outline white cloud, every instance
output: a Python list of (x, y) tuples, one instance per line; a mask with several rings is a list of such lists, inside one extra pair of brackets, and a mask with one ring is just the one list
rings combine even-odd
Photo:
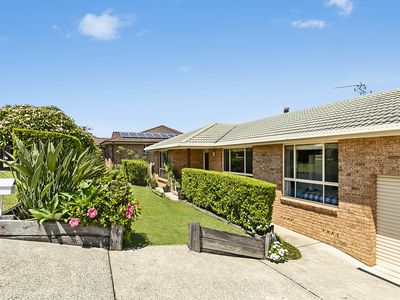
[(112, 15), (110, 11), (104, 11), (101, 15), (97, 15), (90, 13), (86, 14), (82, 19), (79, 24), (79, 32), (83, 35), (89, 36), (95, 39), (104, 41), (108, 41), (118, 39), (120, 35), (119, 29), (122, 27), (131, 25), (133, 19), (133, 15), (121, 16), (116, 15)]
[(354, 8), (354, 6), (353, 1), (349, 0), (328, 0), (324, 3), (329, 6), (335, 6), (340, 9), (339, 14), (345, 16), (349, 16), (352, 12)]
[(191, 67), (187, 65), (182, 65), (184, 66), (180, 66), (178, 69), (180, 72), (187, 73), (191, 70)]
[(321, 20), (316, 20), (311, 19), (307, 20), (299, 20), (293, 21), (291, 22), (291, 26), (296, 28), (303, 29), (323, 29), (326, 25), (325, 21)]

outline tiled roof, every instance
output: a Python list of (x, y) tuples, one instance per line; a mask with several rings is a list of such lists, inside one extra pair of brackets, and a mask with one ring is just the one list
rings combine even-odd
[(164, 125), (162, 125), (140, 132), (124, 132), (114, 131), (111, 138), (107, 138), (100, 141), (98, 145), (103, 145), (116, 143), (121, 144), (152, 144), (160, 142), (165, 140), (171, 137), (181, 134), (181, 132), (177, 130), (171, 128)]
[(177, 134), (181, 134), (183, 133), (177, 130), (164, 125), (161, 125), (159, 126), (142, 131), (144, 133), (167, 133)]
[(164, 149), (172, 147), (208, 146), (219, 146), (250, 143), (255, 142), (275, 142), (291, 139), (302, 139), (315, 137), (332, 136), (378, 131), (400, 130), (400, 88), (390, 91), (368, 95), (348, 100), (294, 112), (287, 113), (241, 124), (235, 125), (216, 123), (193, 131), (184, 139), (181, 135), (163, 142), (150, 146), (147, 150)]
[(92, 137), (96, 145), (97, 146), (98, 146), (104, 141), (108, 139), (109, 138), (104, 138), (93, 136)]

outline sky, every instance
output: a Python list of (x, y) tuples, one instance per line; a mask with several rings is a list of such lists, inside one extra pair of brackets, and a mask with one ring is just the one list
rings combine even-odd
[(366, 83), (368, 90), (378, 92), (400, 87), (400, 17), (400, 1), (394, 0), (160, 0), (79, 1), (75, 0), (43, 1), (0, 0), (0, 106), (8, 104), (55, 105), (62, 109), (80, 125), (89, 126), (96, 136), (109, 137), (113, 131), (139, 131), (163, 124), (185, 132), (214, 122), (239, 123), (280, 114), (286, 106), (294, 111), (356, 97), (352, 88), (333, 89), (338, 86)]

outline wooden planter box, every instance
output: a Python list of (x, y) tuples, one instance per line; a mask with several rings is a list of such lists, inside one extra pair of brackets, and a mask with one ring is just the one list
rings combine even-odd
[(272, 231), (259, 238), (254, 238), (226, 232), (200, 226), (200, 223), (197, 222), (193, 223), (189, 223), (189, 237), (188, 246), (190, 250), (197, 252), (206, 252), (227, 255), (231, 255), (261, 259), (266, 259), (268, 256), (269, 247), (273, 235)]
[(73, 245), (77, 245), (85, 247), (98, 247), (113, 250), (122, 250), (123, 244), (123, 226), (117, 225), (112, 225), (111, 227), (105, 228), (94, 226), (71, 228), (69, 224), (60, 222), (45, 222), (40, 225), (38, 221), (20, 220), (0, 220), (0, 238), (46, 242)]

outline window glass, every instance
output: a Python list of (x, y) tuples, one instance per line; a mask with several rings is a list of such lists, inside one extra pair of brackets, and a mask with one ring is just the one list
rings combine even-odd
[(244, 173), (244, 149), (231, 149), (230, 151), (231, 163), (231, 167), (230, 171), (233, 172)]
[(338, 182), (338, 144), (336, 143), (328, 143), (330, 144), (325, 144), (325, 181), (332, 182)]
[(325, 202), (323, 203), (334, 205), (338, 205), (338, 187), (334, 186), (325, 186)]
[(306, 183), (301, 182), (297, 182), (296, 185), (296, 198), (297, 198), (314, 201), (317, 202), (323, 202), (323, 187), (322, 185)]
[(253, 152), (251, 148), (246, 148), (246, 173), (251, 174), (252, 174), (253, 170), (252, 171), (253, 159)]
[(302, 145), (296, 146), (296, 178), (311, 180), (315, 180), (322, 181), (322, 144), (318, 144), (314, 145)]
[(287, 196), (291, 197), (295, 197), (295, 182), (293, 181), (285, 181), (285, 186), (284, 195)]
[(229, 171), (229, 151), (230, 150), (226, 149), (224, 151), (224, 171)]
[(285, 146), (285, 163), (284, 176), (288, 178), (294, 178), (294, 157), (293, 152), (294, 146)]
[(160, 153), (160, 172), (159, 176), (163, 178), (166, 178), (166, 173), (164, 167), (164, 163), (168, 161), (168, 153), (165, 151), (161, 152)]

